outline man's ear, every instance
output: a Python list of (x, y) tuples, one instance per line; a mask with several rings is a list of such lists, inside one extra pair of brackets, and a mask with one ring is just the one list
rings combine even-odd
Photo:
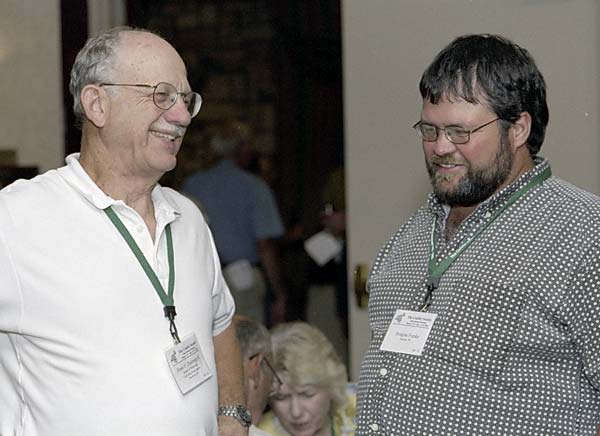
[(82, 108), (87, 119), (95, 126), (99, 128), (103, 127), (106, 122), (109, 105), (109, 100), (104, 89), (97, 85), (91, 84), (84, 87), (80, 95)]
[(261, 352), (257, 354), (251, 359), (248, 359), (244, 368), (247, 369), (246, 377), (251, 380), (258, 384), (258, 376), (259, 378), (261, 364), (265, 354)]
[(511, 143), (515, 151), (521, 147), (526, 146), (530, 134), (531, 128), (531, 115), (527, 112), (522, 112), (519, 117), (511, 126), (509, 130), (509, 137)]

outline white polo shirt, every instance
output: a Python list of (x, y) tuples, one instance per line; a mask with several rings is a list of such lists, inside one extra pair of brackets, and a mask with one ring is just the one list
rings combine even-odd
[[(67, 157), (67, 166), (46, 173), (30, 181), (18, 181), (0, 192), (0, 434), (8, 436), (93, 436), (108, 435), (173, 436), (212, 435), (217, 433), (216, 415), (218, 390), (212, 339), (229, 325), (234, 311), (233, 300), (222, 278), (219, 261), (209, 230), (196, 206), (186, 198), (170, 189), (157, 186), (152, 193), (157, 225), (154, 243), (140, 215), (128, 206), (105, 195), (83, 170), (76, 154)], [(213, 376), (186, 395), (182, 395), (172, 376), (164, 354), (173, 344), (162, 303), (137, 260), (103, 210), (111, 205), (125, 224), (166, 289), (169, 274), (164, 228), (171, 222), (175, 262), (174, 302), (178, 313), (176, 321), (181, 339), (195, 333)]]

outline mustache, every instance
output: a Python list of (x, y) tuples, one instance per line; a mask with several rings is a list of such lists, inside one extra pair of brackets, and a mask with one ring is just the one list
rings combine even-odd
[(187, 128), (181, 126), (175, 125), (173, 126), (165, 127), (161, 128), (160, 126), (151, 126), (151, 130), (154, 130), (168, 134), (178, 137), (183, 137), (186, 132)]
[(186, 132), (186, 128), (178, 126), (176, 126), (173, 130), (172, 128), (172, 133), (176, 135), (178, 137), (182, 137), (185, 133)]
[(450, 156), (439, 156), (433, 155), (430, 161), (431, 164), (440, 165), (463, 165), (466, 163), (463, 161), (461, 161), (454, 158)]

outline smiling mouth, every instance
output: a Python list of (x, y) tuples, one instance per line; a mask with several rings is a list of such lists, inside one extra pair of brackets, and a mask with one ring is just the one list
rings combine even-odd
[(430, 164), (441, 168), (448, 169), (458, 167), (465, 166), (466, 162), (465, 161), (457, 160), (453, 157), (448, 155), (444, 156), (433, 155), (430, 159)]
[(174, 142), (181, 137), (181, 135), (174, 133), (173, 134), (164, 132), (155, 131), (151, 131), (151, 134), (157, 137), (169, 140), (169, 141)]
[(462, 172), (461, 168), (466, 168), (464, 163), (438, 159), (432, 159), (430, 166), (430, 175), (436, 183), (450, 182), (460, 175)]
[(464, 164), (458, 163), (447, 163), (433, 162), (433, 164), (437, 169), (437, 171), (449, 171), (457, 169), (464, 167)]

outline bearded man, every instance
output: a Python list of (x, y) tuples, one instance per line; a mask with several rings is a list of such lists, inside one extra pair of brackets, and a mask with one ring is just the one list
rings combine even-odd
[(363, 362), (359, 386), (357, 435), (479, 435), (573, 436), (593, 435), (600, 418), (600, 212), (600, 199), (552, 175), (549, 162), (538, 155), (549, 119), (544, 78), (527, 51), (503, 37), (492, 35), (470, 35), (457, 38), (436, 57), (423, 75), (419, 86), (423, 102), (420, 120), (413, 126), (420, 136), (433, 191), (426, 205), (416, 212), (379, 252), (368, 280), (371, 343)]

